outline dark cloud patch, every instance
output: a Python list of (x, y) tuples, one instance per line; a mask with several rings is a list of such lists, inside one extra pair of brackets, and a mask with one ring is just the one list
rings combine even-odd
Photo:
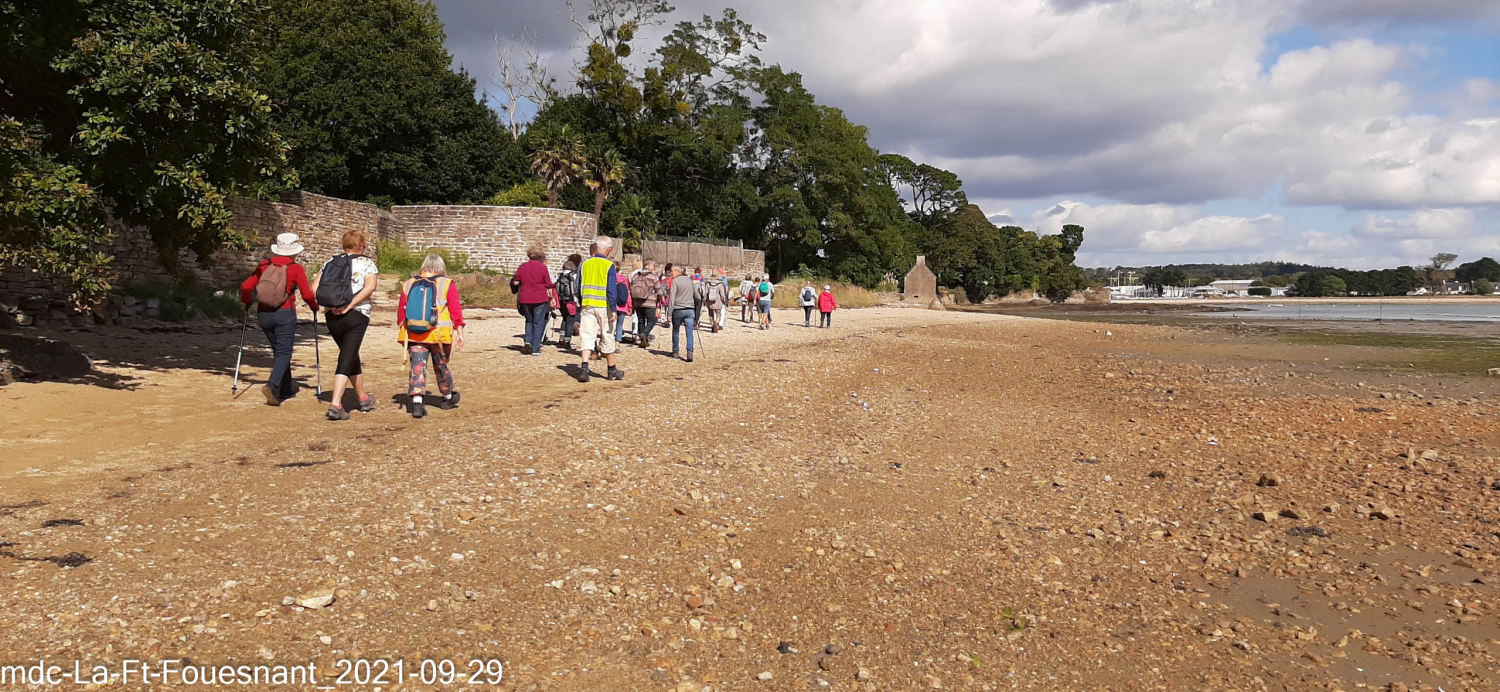
[(1417, 24), (1483, 21), (1500, 22), (1500, 3), (1495, 0), (1309, 0), (1301, 7), (1301, 16), (1316, 26), (1369, 23), (1386, 24)]

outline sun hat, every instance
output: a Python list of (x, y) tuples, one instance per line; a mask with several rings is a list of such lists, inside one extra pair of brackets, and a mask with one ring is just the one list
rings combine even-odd
[(825, 290), (831, 290), (831, 285), (825, 284), (824, 289)]
[(285, 256), (294, 256), (303, 252), (304, 248), (297, 234), (293, 233), (281, 233), (276, 238), (276, 243), (271, 246), (271, 252), (276, 255)]

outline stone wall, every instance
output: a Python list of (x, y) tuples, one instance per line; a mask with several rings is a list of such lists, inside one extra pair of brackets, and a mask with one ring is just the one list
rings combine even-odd
[[(465, 253), (476, 266), (509, 273), (526, 260), (525, 249), (538, 242), (548, 250), (548, 264), (555, 274), (570, 253), (586, 254), (598, 231), (592, 214), (566, 210), (520, 207), (461, 206), (403, 206), (387, 211), (372, 205), (302, 192), (284, 193), (278, 202), (243, 199), (232, 200), (233, 226), (249, 240), (249, 248), (219, 250), (204, 267), (190, 250), (180, 251), (178, 267), (193, 274), (204, 285), (232, 290), (269, 254), (269, 247), (278, 233), (297, 233), (306, 249), (300, 261), (317, 266), (339, 251), (342, 234), (353, 229), (363, 230), (372, 241), (386, 240), (402, 242), (415, 251), (437, 246)], [(157, 315), (158, 306), (124, 295), (130, 285), (165, 276), (158, 253), (145, 229), (117, 225), (111, 247), (113, 280), (118, 294), (82, 312), (71, 305), (64, 282), (19, 268), (0, 268), (0, 328), (11, 324), (52, 326), (104, 323), (122, 324)], [(764, 271), (764, 253), (745, 251), (749, 271)], [(615, 243), (615, 260), (622, 260), (621, 243)]]
[(569, 254), (576, 253), (587, 256), (590, 243), (599, 235), (593, 214), (568, 210), (524, 207), (470, 206), (397, 206), (390, 212), (403, 228), (407, 245), (415, 250), (440, 247), (466, 253), (471, 264), (484, 268), (510, 273), (527, 260), (526, 248), (533, 243), (540, 243), (548, 252), (548, 266), (556, 274)]

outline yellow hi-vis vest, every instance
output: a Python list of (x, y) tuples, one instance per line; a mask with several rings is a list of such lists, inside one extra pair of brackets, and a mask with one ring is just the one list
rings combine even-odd
[(613, 262), (606, 258), (596, 256), (588, 259), (583, 262), (580, 273), (580, 290), (583, 307), (590, 307), (607, 308), (609, 304), (608, 299), (608, 279), (609, 271), (613, 266)]
[[(453, 342), (453, 324), (447, 298), (451, 279), (441, 276), (426, 277), (434, 282), (436, 290), (436, 307), (437, 327), (425, 333), (408, 333), (405, 326), (405, 315), (399, 315), (398, 341), (404, 343), (438, 343), (447, 344)], [(411, 288), (417, 278), (407, 279), (402, 288), (402, 293), (409, 297)]]

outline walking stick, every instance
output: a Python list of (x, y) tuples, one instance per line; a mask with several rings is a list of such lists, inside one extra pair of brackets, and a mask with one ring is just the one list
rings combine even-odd
[(321, 370), (320, 347), (320, 340), (318, 330), (318, 315), (315, 309), (313, 315), (312, 322), (314, 334), (315, 350), (315, 362), (317, 382), (317, 395), (320, 400), (323, 393), (321, 385)]
[(245, 315), (242, 324), (242, 330), (237, 355), (232, 388), (232, 397), (237, 395), (237, 383), (242, 361), (244, 340), (248, 327), (248, 321), (250, 313), (250, 307), (248, 304), (245, 309)]

